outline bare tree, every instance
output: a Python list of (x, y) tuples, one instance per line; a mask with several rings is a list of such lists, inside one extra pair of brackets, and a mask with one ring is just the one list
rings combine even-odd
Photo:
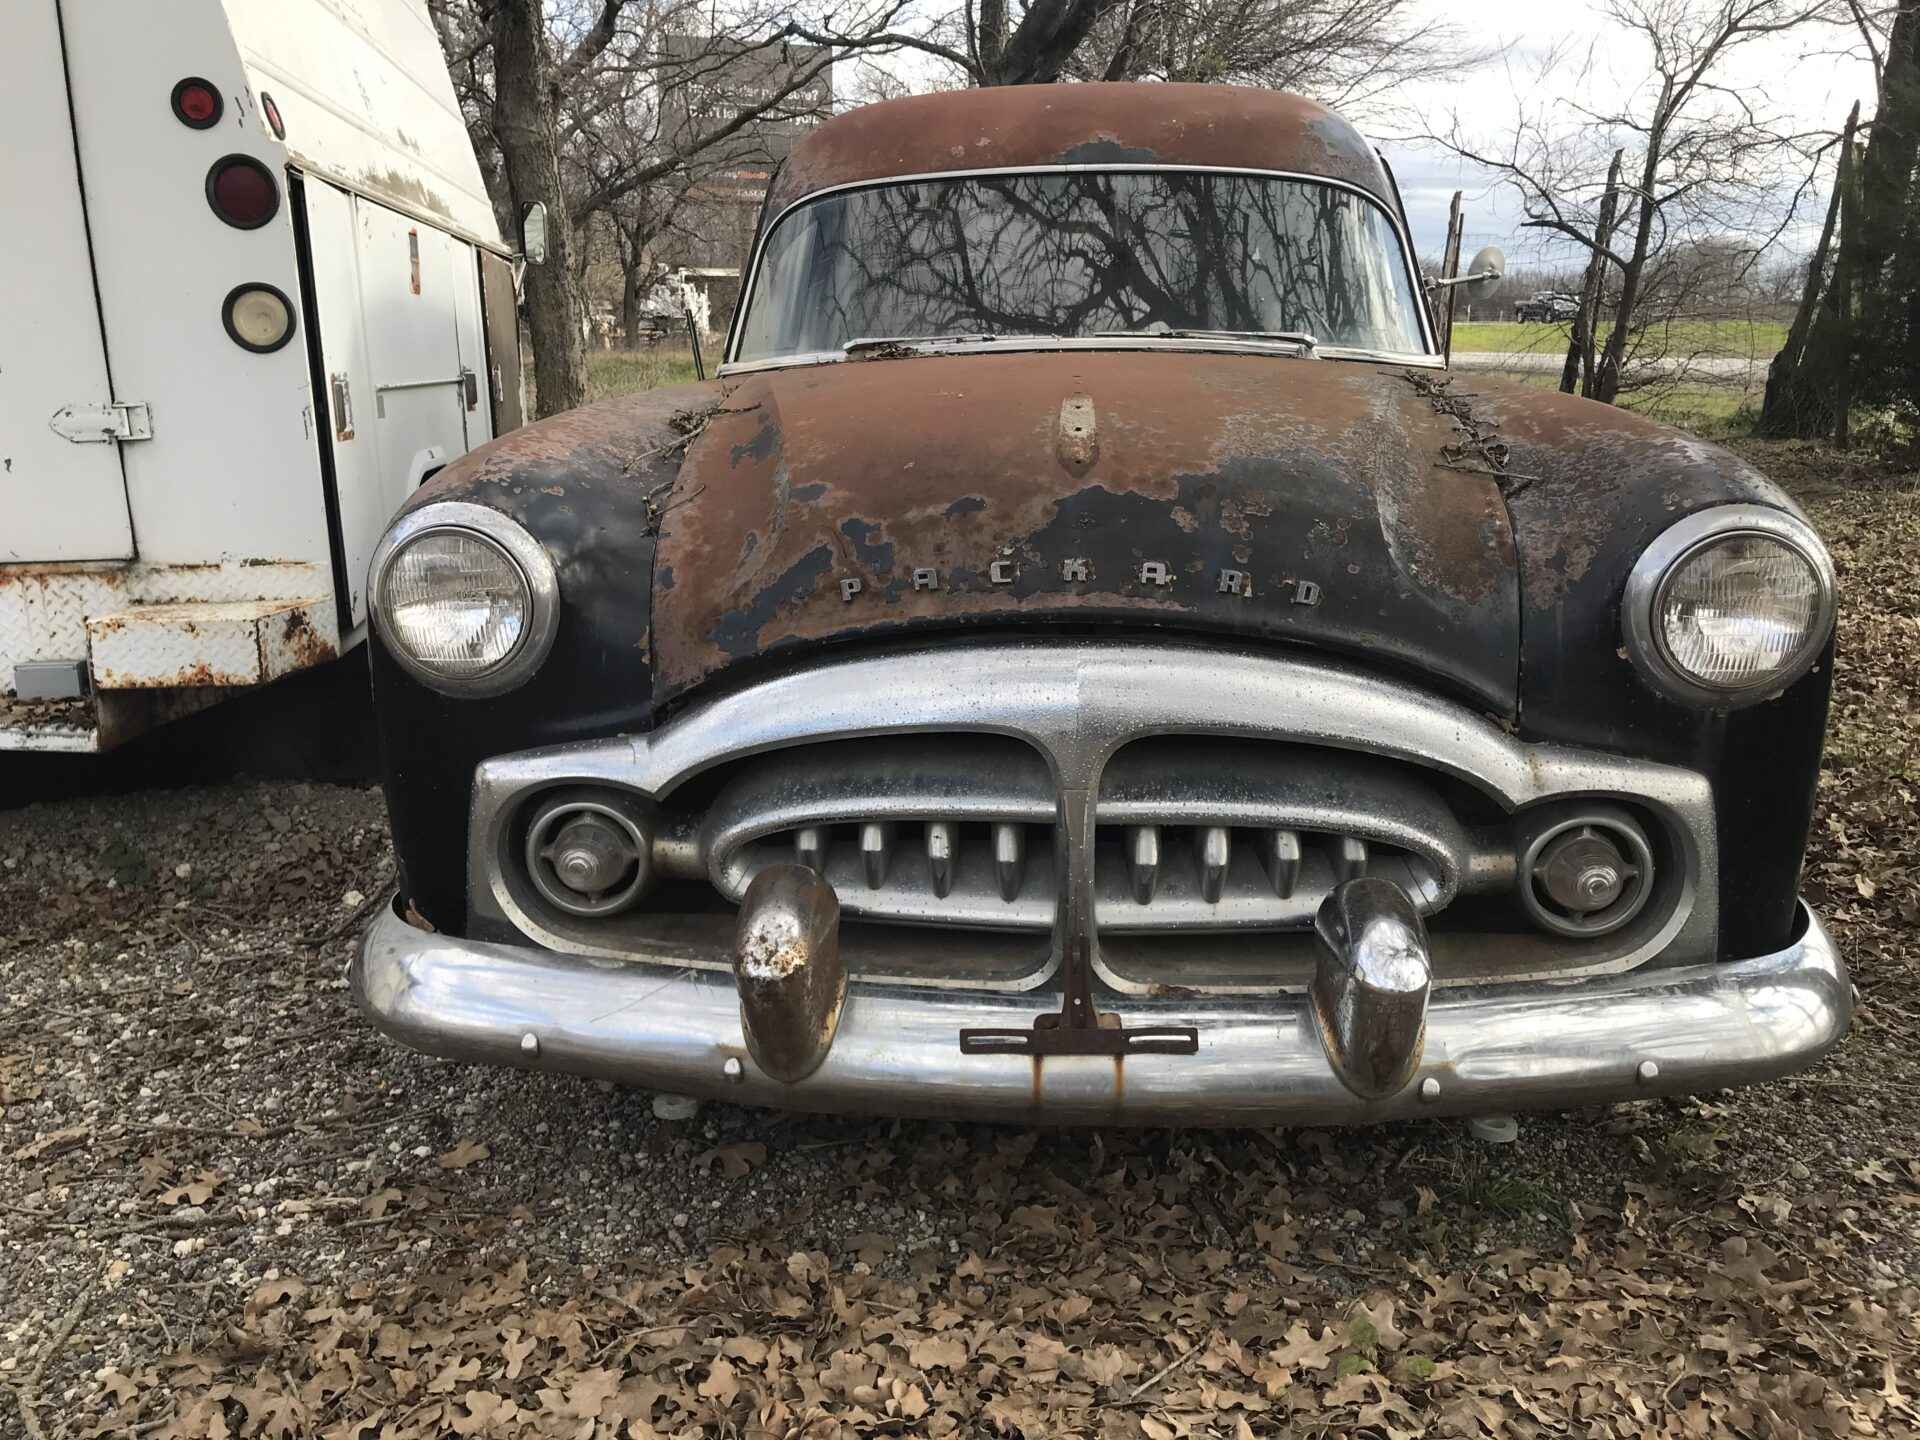
[[(1913, 253), (1920, 239), (1920, 0), (1898, 0), (1890, 7), (1869, 7), (1847, 0), (1845, 15), (1875, 71), (1875, 112), (1862, 126), (1857, 102), (1838, 145), (1829, 210), (1788, 339), (1770, 366), (1761, 430), (1772, 435), (1831, 436), (1845, 444), (1852, 404), (1856, 398), (1888, 401), (1913, 412), (1916, 381), (1920, 381), (1920, 265)], [(1865, 147), (1855, 146), (1856, 128), (1867, 132)]]
[(1359, 108), (1411, 82), (1457, 72), (1490, 59), (1490, 52), (1467, 47), (1459, 30), (1413, 0), (1124, 0), (1102, 15), (1068, 68), (1078, 79), (1146, 79), (1247, 84), (1308, 94), (1330, 105)]
[[(1497, 174), (1519, 196), (1529, 226), (1568, 242), (1602, 262), (1611, 314), (1605, 342), (1594, 362), (1590, 395), (1611, 403), (1621, 390), (1623, 367), (1663, 254), (1713, 236), (1762, 231), (1747, 248), (1749, 264), (1756, 262), (1788, 224), (1805, 190), (1794, 186), (1792, 172), (1819, 137), (1796, 132), (1760, 110), (1756, 96), (1735, 91), (1721, 79), (1726, 62), (1740, 47), (1822, 17), (1831, 7), (1827, 0), (1605, 0), (1603, 7), (1620, 29), (1638, 37), (1646, 57), (1645, 75), (1619, 96), (1595, 102), (1574, 97), (1567, 71), (1591, 68), (1592, 56), (1549, 55), (1503, 144), (1489, 144), (1453, 125), (1420, 135)], [(1606, 215), (1607, 175), (1615, 151), (1626, 151), (1614, 214)]]
[[(917, 32), (896, 31), (910, 0), (857, 0), (814, 18), (778, 0), (754, 0), (725, 14), (691, 2), (641, 5), (637, 0), (428, 0), (498, 213), (509, 228), (532, 202), (547, 205), (550, 243), (548, 263), (527, 271), (525, 296), (540, 416), (580, 405), (587, 393), (579, 279), (585, 268), (582, 226), (619, 205), (629, 236), (646, 230), (652, 216), (671, 215), (673, 191), (685, 192), (702, 165), (723, 164), (758, 122), (781, 114), (839, 58), (930, 42)], [(672, 90), (692, 91), (754, 54), (774, 55), (798, 42), (814, 51), (804, 63), (768, 66), (768, 83), (712, 112), (699, 105), (673, 105)], [(665, 43), (673, 32), (705, 37), (701, 45), (676, 56)]]

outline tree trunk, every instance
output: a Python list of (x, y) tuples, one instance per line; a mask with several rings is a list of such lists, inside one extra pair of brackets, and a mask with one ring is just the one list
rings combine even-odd
[(631, 351), (640, 349), (640, 331), (648, 288), (645, 283), (648, 268), (637, 258), (623, 257), (622, 323), (624, 332), (624, 349)]
[[(1647, 154), (1639, 187), (1638, 214), (1633, 251), (1622, 272), (1621, 290), (1605, 349), (1596, 365), (1591, 398), (1613, 405), (1617, 398), (1626, 344), (1635, 315), (1641, 283), (1649, 253), (1656, 214), (1652, 203), (1664, 147), (1664, 132), (1657, 124), (1648, 135)], [(1663, 95), (1660, 112), (1664, 112), (1668, 101)]]
[(587, 393), (585, 347), (573, 282), (574, 227), (559, 172), (550, 56), (541, 0), (495, 0), (490, 13), (495, 77), (495, 128), (517, 217), (529, 203), (546, 204), (548, 249), (545, 264), (526, 266), (524, 285), (536, 384), (535, 417), (545, 417), (584, 404)]
[(1619, 174), (1624, 152), (1617, 149), (1611, 162), (1594, 235), (1594, 250), (1585, 274), (1579, 307), (1573, 322), (1571, 337), (1559, 387), (1562, 393), (1572, 394), (1583, 378), (1591, 394), (1594, 368), (1593, 340), (1603, 282), (1606, 251), (1610, 245), (1618, 199)]

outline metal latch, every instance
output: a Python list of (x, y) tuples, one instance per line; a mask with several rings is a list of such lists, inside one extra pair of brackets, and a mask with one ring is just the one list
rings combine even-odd
[(345, 372), (332, 372), (329, 377), (332, 405), (332, 415), (337, 441), (351, 441), (355, 436), (349, 377)]
[(123, 442), (152, 439), (151, 409), (147, 403), (114, 402), (103, 405), (65, 405), (50, 418), (50, 429), (73, 443)]

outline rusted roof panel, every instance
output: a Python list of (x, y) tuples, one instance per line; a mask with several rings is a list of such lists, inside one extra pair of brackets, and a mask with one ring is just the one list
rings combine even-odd
[(1352, 183), (1394, 208), (1390, 183), (1372, 146), (1343, 118), (1313, 100), (1273, 91), (1219, 85), (1095, 83), (972, 89), (899, 99), (862, 107), (822, 124), (795, 148), (771, 188), (773, 212), (824, 188), (897, 176), (968, 170), (1083, 164), (1185, 165), (1298, 172)]

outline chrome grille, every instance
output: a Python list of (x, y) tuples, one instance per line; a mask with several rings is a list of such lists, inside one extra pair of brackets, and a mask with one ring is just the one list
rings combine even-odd
[[(1108, 934), (1305, 928), (1337, 882), (1367, 872), (1395, 880), (1430, 914), (1447, 904), (1468, 874), (1498, 871), (1476, 858), (1474, 840), (1430, 785), (1400, 767), (1361, 755), (1259, 743), (1186, 739), (1142, 741), (1121, 751), (1105, 769), (1096, 806), (1096, 921)], [(795, 860), (821, 871), (848, 913), (876, 920), (976, 929), (1046, 931), (1054, 925), (1060, 892), (1054, 803), (1045, 764), (1023, 744), (991, 737), (945, 737), (783, 752), (750, 765), (723, 790), (702, 827), (701, 846), (711, 879), (733, 901), (765, 865)]]
[[(1439, 985), (1615, 973), (1654, 957), (1693, 961), (1717, 954), (1718, 848), (1711, 784), (1696, 772), (1612, 754), (1523, 740), (1467, 706), (1324, 657), (1284, 655), (1219, 645), (1070, 638), (942, 644), (806, 665), (700, 702), (651, 730), (491, 758), (476, 769), (469, 827), (469, 933), (616, 963), (639, 959), (726, 971), (732, 965), (733, 905), (761, 852), (791, 858), (805, 828), (849, 915), (841, 946), (856, 977), (892, 983), (1016, 991), (1050, 985), (1072, 954), (1085, 953), (1103, 986), (1140, 995), (1164, 986), (1232, 994), (1298, 986), (1311, 971), (1315, 946), (1306, 922), (1337, 859), (1420, 864), (1419, 905), (1429, 916)], [(1659, 875), (1645, 906), (1625, 927), (1597, 939), (1542, 932), (1520, 912), (1518, 854), (1540, 827), (1603, 802), (1630, 810), (1656, 841)], [(654, 893), (614, 916), (582, 919), (545, 903), (526, 874), (527, 825), (546, 795), (567, 787), (605, 788), (638, 804), (653, 826)], [(1299, 783), (1265, 798), (1249, 793), (1266, 770), (1255, 757), (1300, 757), (1307, 775), (1346, 787), (1310, 806)], [(1132, 821), (1159, 826), (1153, 899), (1141, 907), (1126, 841)], [(1219, 901), (1208, 901), (1194, 852), (1218, 826), (1229, 831)], [(926, 917), (905, 925), (878, 904), (919, 869)], [(1284, 897), (1258, 852), (1289, 862), (1283, 830), (1299, 834), (1301, 869)], [(1142, 929), (1190, 897), (1206, 928)], [(1038, 888), (1053, 920), (1005, 924)], [(971, 928), (940, 906), (975, 902), (996, 928)], [(938, 896), (924, 846), (929, 825), (947, 862)], [(1239, 896), (1264, 907), (1250, 924), (1235, 917)], [(1144, 762), (1145, 791), (1128, 794), (1127, 770)], [(1017, 850), (1019, 889), (1001, 894)], [(1371, 776), (1405, 783), (1364, 793)], [(865, 899), (870, 862), (882, 885)]]

